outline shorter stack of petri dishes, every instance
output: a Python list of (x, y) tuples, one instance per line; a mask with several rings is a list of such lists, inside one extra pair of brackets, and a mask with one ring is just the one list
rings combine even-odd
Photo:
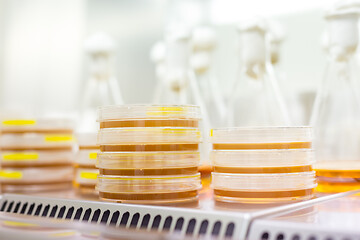
[(97, 192), (95, 189), (97, 178), (99, 171), (96, 164), (97, 155), (99, 151), (99, 147), (97, 144), (97, 133), (77, 133), (78, 152), (74, 162), (75, 171), (74, 186), (77, 193), (84, 196), (96, 196)]
[(312, 149), (312, 130), (308, 127), (259, 127), (257, 128), (234, 128), (214, 129), (211, 134), (212, 138), (213, 150), (211, 153), (211, 158), (214, 169), (212, 176), (212, 187), (214, 191), (215, 200), (225, 202), (258, 203), (280, 203), (289, 201), (309, 199), (313, 197), (313, 191), (316, 186), (315, 172), (311, 169), (314, 161), (314, 155)]
[(100, 199), (108, 201), (147, 204), (170, 204), (194, 202), (198, 200), (198, 191), (201, 187), (200, 176), (198, 172), (198, 167), (200, 160), (199, 146), (201, 138), (198, 126), (200, 118), (200, 109), (196, 106), (185, 106), (171, 105), (167, 106), (149, 105), (123, 105), (103, 107), (99, 109), (100, 130), (98, 136), (98, 142), (101, 151), (98, 155), (97, 166), (100, 172), (98, 178), (97, 189), (99, 193)]
[(2, 150), (1, 157), (1, 162), (2, 168), (0, 172), (0, 178), (3, 192), (32, 192), (65, 190), (70, 189), (73, 176), (74, 143), (73, 130), (73, 121), (66, 119), (12, 119), (2, 121), (2, 134), (0, 138), (0, 145)]

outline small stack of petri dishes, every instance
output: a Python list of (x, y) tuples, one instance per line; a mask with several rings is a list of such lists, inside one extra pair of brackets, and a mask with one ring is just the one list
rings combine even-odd
[(314, 156), (312, 148), (312, 131), (310, 127), (258, 127), (256, 128), (234, 128), (214, 129), (211, 134), (212, 138), (213, 150), (211, 153), (211, 158), (214, 168), (212, 175), (212, 187), (214, 191), (215, 200), (225, 202), (258, 203), (281, 203), (289, 201), (309, 199), (313, 197), (313, 191), (316, 186), (315, 172), (311, 169), (314, 161)]
[(1, 162), (2, 168), (0, 172), (0, 178), (3, 192), (35, 192), (50, 191), (67, 190), (71, 189), (71, 184), (73, 176), (74, 143), (73, 128), (73, 121), (68, 119), (10, 119), (2, 121), (2, 134), (0, 138), (1, 154)]
[(99, 147), (97, 144), (97, 133), (92, 133), (81, 133), (77, 134), (78, 152), (76, 157), (74, 166), (75, 170), (74, 186), (77, 193), (83, 196), (97, 196), (98, 194), (95, 189), (97, 178), (99, 171), (96, 164), (97, 155), (99, 151)]
[(165, 106), (155, 105), (120, 105), (99, 108), (99, 114), (100, 130), (98, 136), (98, 142), (101, 151), (98, 155), (97, 166), (100, 172), (98, 178), (97, 189), (99, 193), (100, 199), (109, 201), (145, 204), (173, 204), (194, 202), (198, 200), (198, 191), (201, 187), (200, 176), (198, 172), (198, 167), (200, 160), (199, 146), (201, 138), (199, 129), (200, 111), (199, 107), (188, 105), (169, 105)]

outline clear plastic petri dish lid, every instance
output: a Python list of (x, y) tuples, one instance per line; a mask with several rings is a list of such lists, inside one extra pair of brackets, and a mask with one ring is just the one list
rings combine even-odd
[(0, 155), (1, 155), (1, 166), (36, 166), (57, 165), (72, 164), (75, 156), (74, 150), (65, 150), (53, 151), (41, 150), (37, 151), (31, 150), (23, 151), (2, 151)]
[(193, 191), (201, 189), (200, 173), (193, 175), (169, 176), (118, 176), (98, 175), (97, 189), (99, 192), (116, 193), (140, 194), (159, 193)]
[(200, 130), (197, 128), (167, 128), (147, 127), (145, 128), (110, 128), (100, 129), (98, 136), (98, 145), (117, 145), (140, 144), (179, 144), (200, 143), (201, 137)]
[(75, 176), (74, 181), (75, 185), (92, 185), (95, 187), (97, 181), (97, 177), (99, 173), (99, 170), (94, 168), (84, 168), (80, 167), (75, 169)]
[(80, 133), (76, 133), (76, 139), (80, 149), (93, 148), (98, 148), (97, 143), (97, 132), (84, 132)]
[(309, 149), (266, 149), (264, 150), (213, 150), (210, 154), (210, 158), (212, 162), (213, 166), (234, 167), (255, 167), (259, 168), (270, 167), (279, 167), (298, 166), (302, 166), (311, 165), (315, 162), (313, 150)]
[(166, 151), (162, 152), (102, 152), (98, 154), (97, 165), (98, 168), (107, 169), (148, 169), (175, 168), (194, 167), (198, 167), (200, 160), (200, 153), (196, 151), (180, 151), (176, 152), (170, 151)]
[(75, 157), (75, 162), (77, 165), (84, 166), (95, 166), (97, 160), (97, 156), (99, 152), (99, 149), (80, 149), (77, 153)]
[(0, 170), (0, 181), (5, 184), (9, 183), (13, 184), (18, 183), (29, 185), (33, 184), (46, 183), (58, 183), (68, 181), (72, 181), (73, 177), (73, 172), (74, 170), (72, 166), (68, 166), (58, 167), (41, 167), (25, 168), (21, 168), (5, 167)]
[(49, 133), (45, 134), (39, 133), (22, 133), (20, 134), (4, 134), (0, 136), (0, 147), (5, 150), (19, 149), (31, 149), (35, 150), (42, 149), (40, 150), (52, 149), (56, 150), (57, 149), (71, 149), (75, 143), (75, 139), (73, 135), (68, 133), (55, 133), (57, 134)]
[(47, 133), (72, 133), (74, 129), (75, 125), (75, 121), (71, 119), (61, 118), (39, 118), (35, 119), (27, 118), (13, 118), (9, 119), (3, 118), (1, 121), (2, 133), (22, 133), (26, 132)]
[(311, 142), (313, 138), (312, 128), (307, 126), (303, 126), (299, 127), (246, 127), (224, 128), (213, 129), (211, 132), (211, 142), (215, 144), (216, 143), (266, 143), (299, 142)]
[(312, 189), (316, 187), (316, 183), (315, 172), (311, 171), (312, 172), (294, 173), (263, 174), (244, 174), (222, 173), (212, 172), (212, 188), (217, 189), (233, 191), (278, 191), (289, 190), (308, 189)]
[(101, 122), (117, 120), (136, 119), (195, 119), (199, 120), (201, 118), (200, 107), (193, 105), (139, 105), (133, 104), (135, 105), (119, 105), (105, 106), (98, 108), (98, 121)]

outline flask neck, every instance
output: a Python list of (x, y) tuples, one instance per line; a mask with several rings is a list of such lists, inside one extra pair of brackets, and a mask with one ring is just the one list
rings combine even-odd
[(353, 60), (350, 56), (345, 59), (340, 59), (335, 56), (333, 56), (329, 58), (328, 65), (327, 74), (325, 77), (324, 82), (330, 86), (328, 87), (335, 87), (340, 85), (338, 84), (347, 84), (351, 83), (352, 72), (352, 68)]
[(112, 69), (113, 63), (113, 58), (110, 54), (104, 53), (99, 53), (91, 55), (90, 62), (90, 73), (92, 78), (98, 81), (109, 81), (109, 80), (113, 75)]

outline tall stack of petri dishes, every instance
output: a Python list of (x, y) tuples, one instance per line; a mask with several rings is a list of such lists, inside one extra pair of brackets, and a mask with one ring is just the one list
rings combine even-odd
[(77, 134), (78, 152), (76, 156), (74, 165), (75, 169), (75, 176), (73, 184), (77, 193), (84, 196), (96, 196), (97, 194), (95, 189), (97, 177), (99, 171), (96, 167), (97, 154), (99, 151), (99, 147), (97, 144), (97, 134), (89, 132), (90, 133), (81, 133)]
[(211, 157), (214, 168), (212, 176), (212, 187), (214, 191), (215, 200), (225, 202), (260, 203), (281, 203), (289, 201), (309, 199), (313, 197), (313, 190), (316, 186), (315, 173), (312, 169), (312, 165), (314, 160), (312, 148), (312, 130), (308, 127), (260, 127), (256, 128), (232, 128), (214, 129), (211, 134), (212, 138), (213, 150), (211, 153)]
[(71, 189), (71, 184), (73, 176), (74, 140), (73, 131), (73, 121), (66, 119), (12, 119), (2, 121), (2, 134), (0, 138), (0, 143), (2, 151), (1, 156), (1, 162), (2, 168), (0, 172), (0, 178), (3, 192), (34, 192)]
[(198, 169), (200, 159), (199, 146), (201, 139), (199, 127), (200, 113), (199, 107), (190, 105), (121, 105), (103, 107), (99, 109), (100, 130), (98, 136), (98, 143), (100, 147), (97, 164), (100, 173), (98, 177), (97, 189), (99, 193), (100, 199), (109, 201), (145, 204), (169, 204), (194, 202), (198, 200), (198, 191), (201, 187), (200, 176)]

